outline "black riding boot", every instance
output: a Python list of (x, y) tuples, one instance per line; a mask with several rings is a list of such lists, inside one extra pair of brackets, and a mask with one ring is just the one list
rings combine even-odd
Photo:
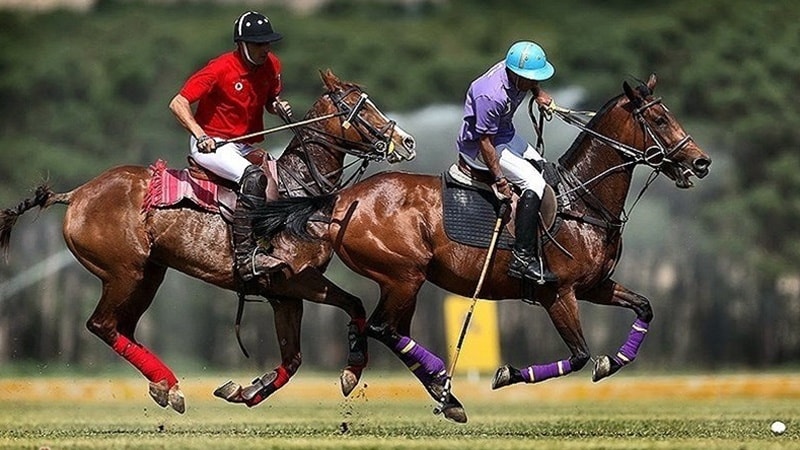
[(557, 277), (545, 267), (539, 252), (539, 210), (541, 201), (532, 190), (525, 190), (517, 203), (517, 208), (515, 220), (516, 238), (513, 250), (513, 257), (509, 267), (508, 274), (513, 277), (530, 279), (540, 284), (557, 281)]
[(263, 249), (259, 248), (252, 234), (252, 220), (249, 213), (266, 205), (266, 196), (265, 191), (267, 184), (267, 180), (261, 168), (255, 165), (250, 165), (245, 170), (240, 181), (240, 190), (233, 220), (233, 238), (235, 261), (240, 277), (245, 281), (249, 281), (254, 277), (269, 271), (277, 269), (281, 262), (263, 252)]

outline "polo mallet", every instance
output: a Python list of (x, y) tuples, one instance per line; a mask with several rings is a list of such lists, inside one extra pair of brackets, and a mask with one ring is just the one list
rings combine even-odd
[(440, 403), (434, 410), (434, 414), (441, 414), (451, 390), (452, 384), (452, 379), (460, 353), (479, 295), (481, 289), (493, 255), (495, 250), (497, 241), (499, 236), (506, 207), (506, 203), (503, 201), (498, 212), (498, 217), (496, 221), (481, 273), (475, 289), (470, 307), (466, 315), (448, 371), (443, 391), (440, 399)]
[(340, 112), (338, 113), (332, 113), (321, 116), (315, 117), (297, 122), (292, 122), (287, 124), (261, 131), (252, 133), (218, 142), (218, 145), (237, 142), (248, 139), (253, 137), (265, 135), (314, 123), (340, 116), (345, 114)]

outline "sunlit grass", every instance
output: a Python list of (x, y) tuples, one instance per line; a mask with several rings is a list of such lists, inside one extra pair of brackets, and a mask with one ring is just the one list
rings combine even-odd
[[(250, 409), (213, 398), (205, 388), (206, 380), (186, 380), (186, 386), (203, 384), (203, 389), (187, 389), (188, 411), (183, 415), (159, 407), (148, 399), (144, 380), (88, 380), (106, 385), (95, 391), (84, 390), (87, 380), (76, 380), (72, 393), (54, 384), (53, 399), (42, 394), (48, 381), (24, 381), (18, 385), (5, 380), (0, 395), (0, 448), (92, 448), (339, 449), (401, 448), (406, 449), (506, 449), (543, 448), (552, 449), (605, 448), (609, 449), (678, 448), (726, 449), (797, 448), (800, 444), (800, 434), (793, 429), (800, 416), (800, 405), (793, 390), (787, 391), (792, 398), (759, 395), (729, 395), (718, 387), (719, 395), (696, 398), (686, 395), (687, 389), (636, 398), (615, 399), (583, 394), (559, 398), (558, 392), (578, 391), (588, 381), (556, 380), (549, 386), (515, 386), (498, 391), (479, 392), (462, 379), (455, 383), (470, 416), (467, 425), (456, 425), (432, 414), (433, 401), (420, 394), (421, 388), (406, 378), (361, 385), (349, 400), (340, 398), (335, 383), (326, 377), (292, 383), (260, 406)], [(790, 427), (783, 436), (775, 436), (768, 430), (771, 421), (781, 419)], [(617, 385), (625, 384), (645, 394), (647, 379), (631, 381), (621, 378)], [(7, 392), (9, 388), (30, 390), (35, 399), (19, 399), (21, 392)], [(753, 383), (776, 383), (778, 378), (754, 378)], [(652, 385), (671, 386), (667, 379), (654, 380)], [(119, 395), (108, 394), (108, 386), (119, 386)], [(387, 385), (399, 382), (407, 391)], [(557, 395), (531, 395), (545, 390)], [(80, 399), (68, 396), (77, 394), (87, 396)]]

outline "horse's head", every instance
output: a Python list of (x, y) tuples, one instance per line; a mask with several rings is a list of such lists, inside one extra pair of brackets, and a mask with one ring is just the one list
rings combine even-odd
[(344, 146), (360, 152), (363, 157), (374, 160), (387, 160), (392, 163), (415, 159), (415, 139), (397, 125), (395, 121), (389, 119), (377, 107), (362, 88), (354, 84), (341, 81), (330, 70), (319, 72), (327, 90), (326, 95), (314, 106), (326, 109), (326, 113), (337, 114), (334, 119), (324, 122), (325, 131), (332, 136), (340, 136)]
[(653, 73), (646, 83), (633, 87), (625, 81), (622, 85), (629, 105), (622, 105), (630, 111), (644, 132), (643, 161), (660, 170), (676, 183), (678, 188), (688, 188), (692, 186), (691, 176), (702, 178), (708, 174), (711, 158), (699, 147), (662, 102), (660, 98), (652, 97), (657, 79)]

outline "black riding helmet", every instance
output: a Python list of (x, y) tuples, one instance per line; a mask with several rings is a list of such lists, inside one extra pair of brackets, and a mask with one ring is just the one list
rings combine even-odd
[(247, 11), (237, 18), (234, 24), (233, 37), (234, 42), (266, 43), (278, 41), (284, 37), (280, 34), (275, 32), (268, 18), (262, 14), (254, 11)]

